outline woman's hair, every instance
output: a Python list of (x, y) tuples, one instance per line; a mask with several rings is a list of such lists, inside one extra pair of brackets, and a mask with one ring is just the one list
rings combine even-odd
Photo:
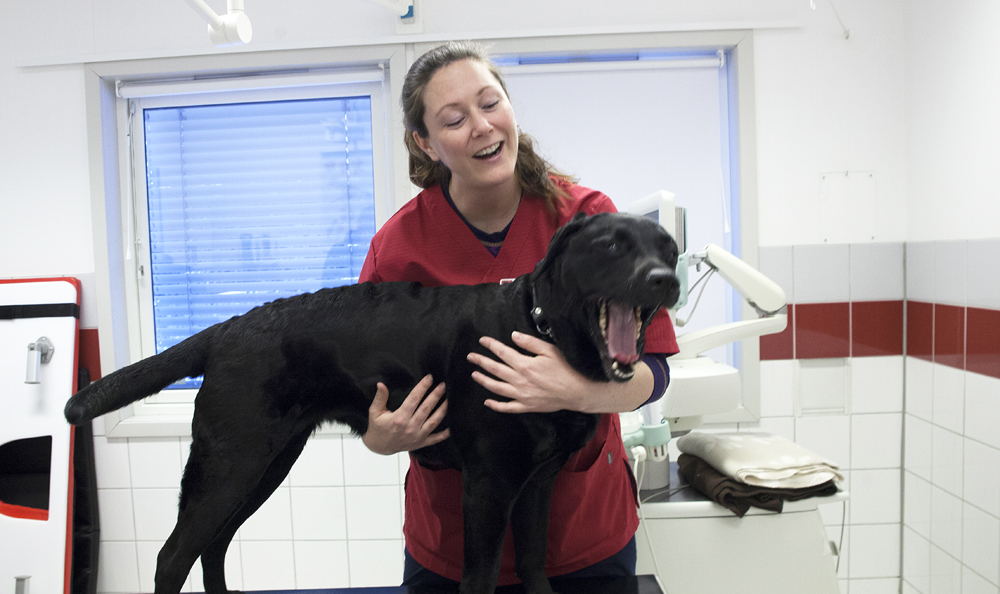
[[(401, 99), (405, 128), (404, 141), (409, 153), (409, 172), (411, 181), (423, 189), (436, 184), (446, 184), (450, 178), (450, 171), (442, 162), (433, 160), (421, 149), (411, 135), (415, 132), (424, 139), (429, 135), (424, 119), (425, 109), (424, 90), (435, 73), (446, 65), (463, 60), (474, 60), (484, 65), (497, 80), (505, 94), (509, 97), (503, 76), (499, 69), (490, 59), (484, 47), (470, 42), (449, 42), (427, 52), (417, 59), (408, 71), (403, 84)], [(525, 193), (543, 198), (550, 207), (554, 208), (557, 201), (567, 195), (560, 185), (576, 180), (557, 170), (534, 150), (534, 138), (518, 130), (518, 145), (515, 174)]]

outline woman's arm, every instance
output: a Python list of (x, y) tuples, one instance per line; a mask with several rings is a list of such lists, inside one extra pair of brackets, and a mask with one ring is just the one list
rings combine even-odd
[(649, 398), (654, 386), (653, 374), (645, 363), (640, 362), (635, 365), (635, 375), (627, 382), (602, 382), (589, 380), (571, 367), (557, 348), (550, 343), (526, 334), (514, 332), (512, 336), (514, 344), (535, 355), (524, 355), (494, 338), (484, 337), (479, 342), (498, 357), (500, 361), (475, 353), (468, 354), (468, 360), (493, 376), (477, 371), (472, 373), (474, 380), (495, 394), (512, 399), (507, 402), (487, 400), (485, 405), (498, 412), (552, 412), (558, 410), (572, 410), (591, 413), (610, 413), (631, 411), (644, 404)]

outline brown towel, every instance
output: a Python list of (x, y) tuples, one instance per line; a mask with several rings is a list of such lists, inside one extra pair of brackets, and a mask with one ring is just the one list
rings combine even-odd
[(723, 475), (702, 459), (692, 455), (683, 453), (677, 458), (680, 472), (692, 487), (713, 501), (729, 509), (739, 517), (743, 517), (751, 506), (775, 512), (782, 512), (784, 500), (794, 501), (810, 497), (834, 495), (838, 490), (833, 480), (812, 487), (783, 489), (752, 486)]

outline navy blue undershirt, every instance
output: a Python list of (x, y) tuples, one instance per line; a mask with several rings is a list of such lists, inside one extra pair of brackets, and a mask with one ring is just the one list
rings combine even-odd
[(441, 184), (442, 191), (448, 203), (477, 238), (495, 258), (498, 254), (503, 242), (511, 226), (513, 218), (503, 230), (492, 233), (488, 233), (479, 229), (471, 224), (457, 208), (452, 199), (446, 184)]
[[(446, 183), (441, 185), (442, 192), (450, 206), (490, 253), (496, 258), (511, 226), (513, 219), (502, 231), (491, 233), (485, 232), (472, 225), (457, 208), (452, 199)], [(669, 369), (666, 359), (666, 355), (660, 354), (645, 354), (641, 359), (649, 367), (653, 374), (654, 384), (650, 397), (644, 404), (654, 403), (661, 398), (669, 382)]]

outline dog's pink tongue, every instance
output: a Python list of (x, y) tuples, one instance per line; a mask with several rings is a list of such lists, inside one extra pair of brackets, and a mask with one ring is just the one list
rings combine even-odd
[(609, 355), (614, 360), (624, 364), (631, 364), (637, 361), (639, 357), (636, 351), (636, 323), (634, 309), (615, 303), (609, 303), (607, 308), (608, 340)]

